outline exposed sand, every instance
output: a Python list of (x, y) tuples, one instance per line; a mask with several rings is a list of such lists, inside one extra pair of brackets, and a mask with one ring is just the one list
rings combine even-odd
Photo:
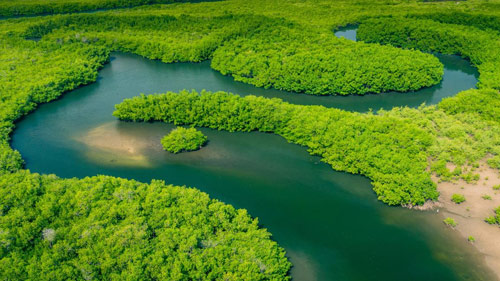
[(117, 127), (114, 122), (109, 122), (97, 127), (81, 135), (75, 137), (76, 140), (83, 143), (89, 148), (85, 156), (92, 161), (102, 164), (117, 166), (131, 166), (150, 167), (151, 165), (143, 151), (150, 145), (148, 141), (137, 135), (127, 133)]
[[(455, 228), (466, 240), (470, 235), (476, 239), (473, 244), (479, 251), (485, 255), (485, 262), (494, 272), (500, 281), (500, 226), (487, 224), (484, 219), (494, 214), (494, 209), (500, 205), (500, 191), (493, 190), (492, 186), (500, 184), (500, 175), (498, 170), (492, 169), (482, 164), (478, 170), (481, 178), (478, 182), (469, 184), (462, 180), (457, 181), (456, 183), (444, 182), (438, 183), (438, 189), (441, 194), (439, 201), (436, 207), (440, 213), (444, 218), (449, 217), (453, 218), (459, 225)], [(450, 200), (454, 193), (465, 195), (466, 201), (460, 204), (456, 204)], [(486, 200), (481, 197), (485, 195), (491, 196), (491, 200)]]

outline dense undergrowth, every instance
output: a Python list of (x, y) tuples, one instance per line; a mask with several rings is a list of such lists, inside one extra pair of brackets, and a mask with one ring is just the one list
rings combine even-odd
[[(103, 12), (0, 20), (0, 279), (19, 280), (23, 279), (60, 280), (80, 278), (121, 279), (126, 275), (133, 279), (284, 280), (290, 267), (283, 252), (245, 212), (209, 199), (207, 195), (192, 189), (169, 186), (157, 181), (147, 184), (107, 177), (96, 177), (78, 180), (35, 174), (22, 169), (22, 156), (8, 145), (15, 122), (41, 104), (55, 99), (65, 92), (95, 81), (100, 67), (108, 61), (110, 51), (118, 50), (168, 62), (212, 60), (213, 68), (247, 83), (314, 94), (364, 94), (391, 90), (408, 91), (435, 84), (441, 80), (442, 66), (433, 56), (413, 50), (402, 50), (376, 44), (357, 43), (335, 38), (331, 31), (343, 25), (361, 23), (359, 36), (366, 41), (464, 56), (480, 69), (480, 88), (500, 89), (498, 49), (500, 6), (498, 1), (473, 0), (456, 3), (418, 3), (411, 1), (356, 1), (234, 0), (206, 3), (157, 5)], [(316, 106), (290, 105), (279, 100), (251, 97), (242, 98), (222, 93), (212, 95), (189, 93), (137, 98), (124, 103), (117, 114), (125, 119), (170, 121), (228, 130), (275, 132), (294, 143), (307, 146), (312, 154), (319, 155), (335, 169), (366, 175), (373, 180), (374, 189), (381, 200), (390, 204), (421, 204), (438, 196), (429, 174), (434, 171), (443, 179), (474, 178), (473, 166), (486, 157), (490, 166), (500, 168), (499, 98), (496, 90), (483, 89), (464, 92), (437, 105), (415, 109), (398, 108), (375, 115), (353, 113)], [(77, 12), (87, 10), (131, 6), (131, 1), (57, 0), (0, 2), (0, 16)], [(176, 108), (159, 108), (146, 103), (143, 108), (127, 108), (126, 104), (143, 103), (157, 98), (167, 105), (185, 99), (186, 103)], [(200, 113), (200, 108), (215, 114), (187, 116), (185, 112)], [(141, 0), (132, 4), (168, 2)], [(458, 166), (454, 171), (446, 167), (450, 162)], [(218, 99), (228, 103), (215, 104)]]

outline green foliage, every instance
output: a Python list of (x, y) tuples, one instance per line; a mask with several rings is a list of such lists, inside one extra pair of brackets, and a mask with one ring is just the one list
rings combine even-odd
[(500, 123), (500, 100), (498, 91), (492, 90), (470, 90), (459, 93), (455, 97), (443, 99), (439, 104), (439, 108), (449, 114), (473, 114), (484, 120), (488, 120)]
[(0, 146), (0, 176), (5, 173), (8, 173), (17, 171), (22, 168), (23, 162), (23, 161), (20, 154), (17, 150), (15, 151), (11, 149), (7, 145), (4, 145)]
[(447, 218), (443, 220), (443, 224), (444, 222), (447, 226), (456, 227), (458, 225), (455, 220), (449, 217), (447, 217)]
[(410, 204), (414, 205), (421, 204), (430, 199), (436, 199), (438, 195), (435, 185), (426, 171), (427, 164), (426, 149), (432, 142), (432, 138), (427, 134), (408, 121), (392, 117), (353, 113), (316, 106), (304, 106), (288, 104), (278, 99), (269, 99), (252, 96), (242, 97), (222, 92), (212, 93), (204, 91), (200, 93), (183, 91), (177, 94), (171, 92), (159, 95), (143, 95), (127, 100), (116, 106), (115, 116), (123, 120), (140, 121), (162, 121), (178, 125), (187, 124), (230, 131), (252, 131), (273, 132), (282, 136), (290, 142), (308, 147), (311, 154), (320, 156), (335, 169), (352, 173), (360, 173), (372, 179), (374, 188), (380, 200), (392, 205)]
[(164, 3), (183, 2), (176, 0), (4, 0), (0, 2), (0, 16), (8, 17), (15, 16), (22, 16), (48, 14), (67, 13), (100, 9), (109, 9), (123, 7), (130, 7), (149, 4)]
[(496, 215), (485, 218), (485, 222), (487, 222), (489, 224), (496, 224), (500, 225), (500, 206), (494, 210), (495, 214)]
[(55, 42), (59, 44), (70, 45), (76, 43), (83, 43), (104, 46), (108, 49), (135, 53), (151, 59), (159, 59), (165, 62), (181, 62), (192, 61), (197, 62), (211, 58), (213, 52), (226, 41), (257, 27), (265, 22), (275, 22), (271, 19), (255, 16), (245, 16), (235, 17), (231, 15), (216, 17), (193, 17), (184, 15), (176, 16), (162, 16), (129, 14), (98, 14), (54, 16), (42, 21), (28, 25), (22, 36), (26, 38), (42, 38), (46, 41)]
[[(490, 120), (495, 109), (485, 106), (484, 111), (475, 111), (474, 108), (479, 108), (481, 104), (484, 104), (484, 100), (488, 100), (488, 104), (494, 104), (500, 101), (500, 96), (493, 90), (471, 90), (460, 93), (456, 96), (444, 100), (436, 106), (423, 106), (417, 109), (403, 108), (395, 108), (389, 111), (379, 111), (379, 114), (408, 119), (433, 136), (434, 142), (428, 151), (430, 158), (430, 169), (444, 180), (463, 178), (470, 183), (479, 179), (479, 175), (470, 170), (470, 166), (477, 166), (479, 161), (488, 157), (488, 164), (494, 168), (500, 168), (500, 128), (497, 122)], [(452, 171), (447, 167), (447, 163), (455, 164), (456, 168)], [(475, 99), (469, 99), (470, 94)]]
[(413, 17), (425, 19), (430, 19), (437, 22), (460, 25), (471, 26), (491, 32), (500, 31), (500, 18), (498, 15), (490, 14), (484, 14), (476, 12), (471, 12), (455, 11), (451, 12), (447, 11), (439, 11), (437, 12), (411, 15)]
[(161, 141), (163, 148), (167, 151), (174, 153), (178, 153), (184, 151), (192, 151), (200, 149), (207, 141), (207, 137), (203, 133), (199, 131), (194, 128), (189, 128), (177, 127), (164, 137)]
[(469, 242), (473, 243), (477, 240), (472, 236), (469, 236), (468, 239)]
[(485, 218), (485, 222), (487, 222), (487, 223), (492, 225), (495, 224), (496, 224), (496, 218), (494, 216), (490, 216), (490, 217)]
[(500, 184), (498, 185), (496, 185), (492, 187), (494, 191), (495, 190), (500, 190)]
[(70, 46), (58, 46), (51, 44), (37, 44), (33, 42), (9, 38), (0, 41), (0, 91), (1, 95), (0, 104), (0, 173), (7, 171), (15, 171), (21, 168), (22, 160), (18, 152), (12, 151), (8, 144), (9, 136), (13, 128), (13, 122), (22, 116), (35, 109), (38, 103), (47, 102), (57, 98), (64, 92), (85, 84), (95, 81), (98, 69), (107, 61), (109, 52), (102, 47), (77, 44)]
[(400, 91), (410, 91), (437, 84), (443, 75), (442, 64), (433, 56), (413, 51), (408, 51), (371, 44), (357, 43), (345, 39), (339, 40), (331, 34), (326, 36), (313, 30), (304, 31), (305, 27), (301, 27), (294, 24), (280, 25), (275, 24), (271, 27), (266, 26), (253, 30), (249, 35), (229, 41), (215, 51), (212, 60), (212, 67), (226, 75), (232, 75), (236, 80), (267, 88), (271, 87), (284, 90), (319, 95), (338, 95), (377, 93), (393, 90)]
[(447, 54), (456, 54), (468, 58), (472, 63), (478, 67), (480, 73), (479, 84), (482, 88), (491, 88), (500, 89), (500, 53), (497, 51), (500, 47), (500, 42), (498, 34), (490, 32), (473, 27), (454, 24), (441, 23), (430, 20), (419, 20), (412, 18), (388, 18), (369, 19), (361, 24), (357, 34), (360, 39), (366, 42), (374, 42), (412, 49), (416, 49), (429, 52), (439, 52)]
[(471, 183), (476, 182), (480, 179), (480, 176), (481, 175), (470, 172), (465, 173), (461, 174), (461, 178), (467, 182), (467, 183)]
[(486, 195), (486, 194), (481, 197), (485, 200), (492, 200), (492, 197), (490, 195)]
[(379, 93), (392, 90), (401, 91), (410, 91), (440, 83), (443, 72), (443, 65), (433, 56), (416, 51), (411, 51), (373, 44), (358, 43), (336, 38), (330, 31), (326, 34), (291, 22), (286, 20), (244, 15), (237, 17), (229, 15), (215, 17), (163, 16), (127, 14), (104, 14), (100, 13), (50, 17), (46, 20), (28, 26), (23, 35), (27, 38), (38, 38), (62, 44), (87, 43), (102, 45), (110, 49), (136, 53), (151, 59), (160, 59), (165, 62), (188, 61), (199, 61), (211, 58), (213, 68), (226, 75), (233, 75), (236, 80), (267, 88), (272, 87), (280, 89), (318, 95)]
[(466, 201), (465, 196), (461, 194), (453, 194), (451, 198), (451, 201), (457, 204), (460, 204)]
[(22, 171), (0, 176), (0, 280), (124, 280), (289, 280), (286, 274), (290, 267), (283, 249), (270, 239), (270, 234), (264, 229), (259, 228), (257, 219), (251, 219), (245, 210), (237, 209), (211, 198), (206, 194), (194, 189), (168, 185), (161, 181), (152, 181), (149, 185), (134, 181), (103, 176), (81, 179), (60, 179), (54, 176), (43, 176)]

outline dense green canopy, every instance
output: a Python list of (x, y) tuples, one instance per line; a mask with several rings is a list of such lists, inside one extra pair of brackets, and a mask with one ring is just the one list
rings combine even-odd
[(0, 16), (9, 17), (16, 16), (37, 15), (48, 14), (67, 13), (83, 11), (89, 11), (99, 9), (109, 9), (123, 7), (130, 7), (143, 5), (147, 4), (166, 3), (182, 2), (182, 0), (3, 0), (0, 4)]
[[(458, 24), (442, 23), (426, 19), (404, 18), (379, 18), (366, 21), (359, 27), (358, 34), (359, 39), (368, 42), (376, 42), (396, 46), (432, 52), (438, 52), (448, 54), (457, 54), (469, 59), (479, 70), (481, 74), (479, 78), (481, 87), (500, 89), (500, 54), (498, 50), (500, 47), (500, 38), (497, 32), (490, 29), (483, 30), (475, 26), (466, 26)], [(441, 20), (446, 20), (446, 17)]]
[(54, 176), (44, 176), (27, 172), (18, 172), (0, 177), (0, 279), (5, 280), (233, 280), (284, 280), (290, 266), (284, 252), (275, 242), (270, 240), (270, 234), (264, 229), (259, 228), (257, 219), (251, 219), (245, 210), (237, 210), (230, 206), (209, 198), (207, 194), (190, 188), (167, 185), (161, 181), (153, 181), (149, 184), (103, 176), (81, 179), (60, 179)]
[(177, 127), (164, 137), (161, 141), (163, 148), (167, 151), (174, 153), (178, 153), (184, 151), (192, 151), (200, 149), (207, 141), (207, 137), (203, 133), (199, 131), (194, 128), (189, 128)]

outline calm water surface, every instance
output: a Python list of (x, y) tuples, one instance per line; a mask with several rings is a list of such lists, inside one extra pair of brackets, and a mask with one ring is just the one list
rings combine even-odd
[(11, 145), (21, 152), (30, 171), (42, 173), (54, 173), (62, 177), (81, 177), (104, 174), (146, 181), (162, 179), (172, 184), (194, 186), (235, 207), (248, 209), (286, 250), (294, 266), (291, 273), (294, 280), (329, 280), (364, 281), (368, 280), (401, 281), (493, 280), (475, 250), (453, 231), (444, 227), (438, 215), (428, 212), (417, 212), (385, 205), (377, 201), (368, 178), (337, 172), (307, 153), (305, 148), (288, 143), (279, 136), (261, 133), (232, 133), (201, 129), (209, 137), (210, 143), (200, 151), (173, 155), (161, 150), (160, 139), (174, 127), (168, 124), (119, 122), (111, 115), (116, 103), (139, 94), (192, 89), (225, 90), (243, 95), (252, 94), (282, 98), (290, 102), (304, 104), (320, 104), (361, 111), (373, 108), (403, 104), (415, 106), (423, 102), (434, 103), (444, 97), (475, 85), (477, 73), (465, 62), (455, 57), (446, 56), (440, 57), (447, 67), (445, 80), (441, 85), (418, 94), (387, 93), (379, 96), (351, 97), (317, 97), (260, 89), (234, 81), (210, 69), (208, 62), (197, 64), (184, 63), (166, 64), (127, 54), (113, 54), (111, 63), (104, 67), (97, 82), (68, 93), (60, 100), (44, 105), (18, 123)]

